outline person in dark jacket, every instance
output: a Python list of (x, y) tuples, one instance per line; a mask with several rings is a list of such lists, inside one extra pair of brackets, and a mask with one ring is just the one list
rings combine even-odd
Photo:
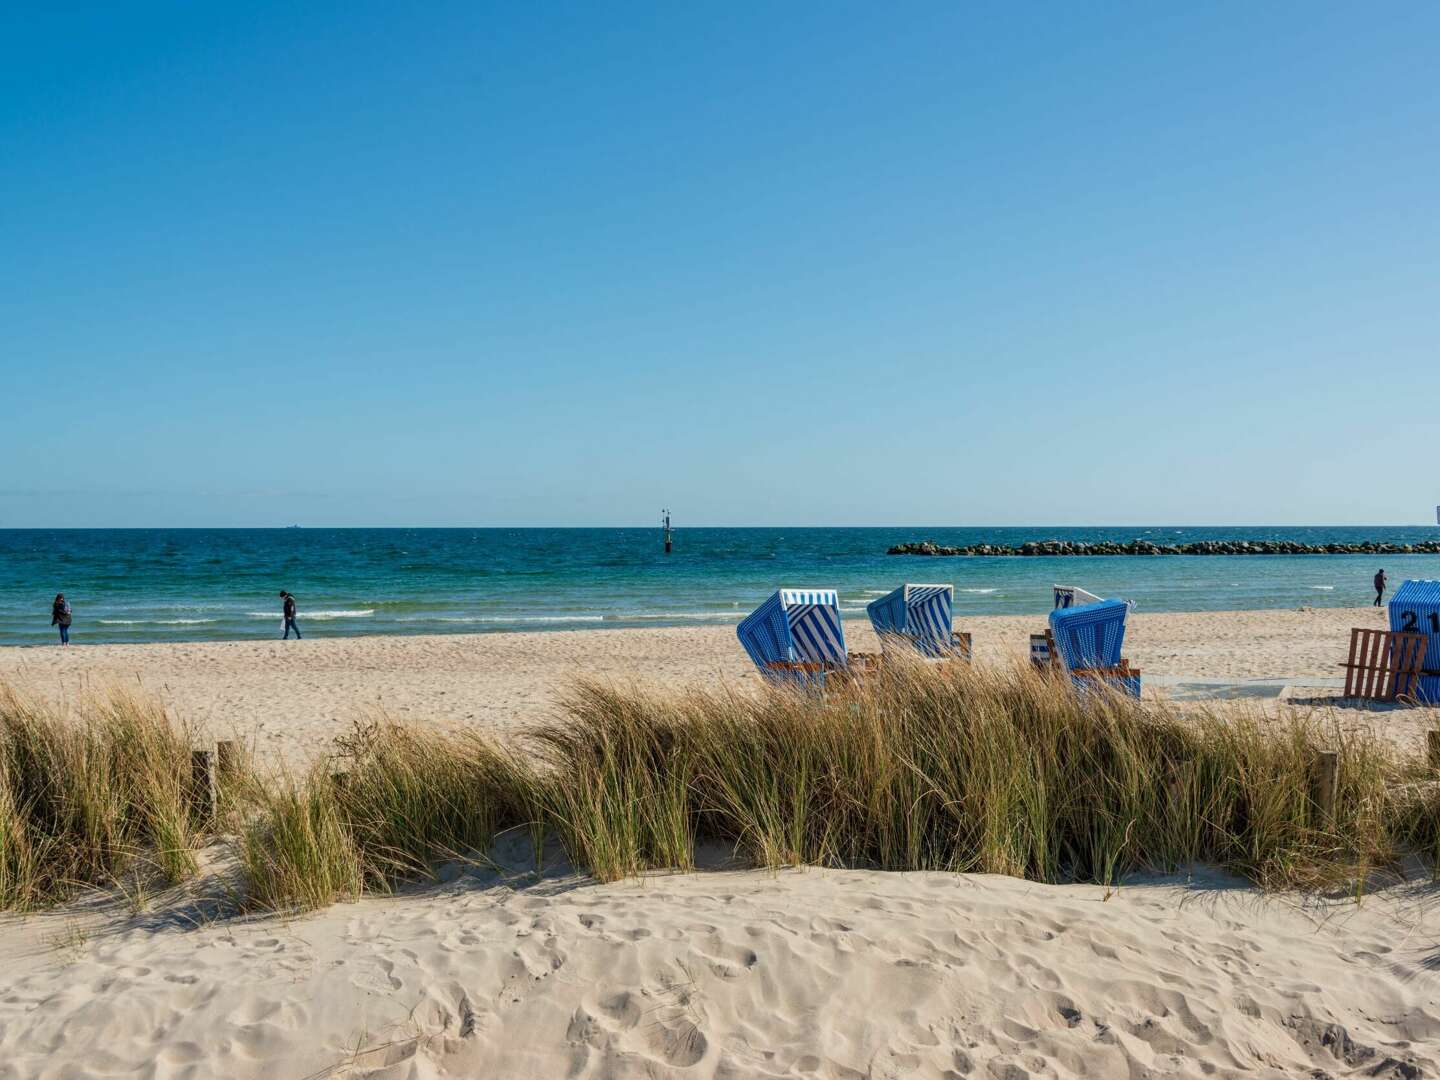
[(1387, 579), (1383, 568), (1377, 571), (1373, 581), (1376, 592), (1376, 597), (1374, 602), (1374, 606), (1382, 606), (1382, 601), (1384, 592), (1387, 585)]
[(57, 594), (52, 606), (52, 626), (58, 626), (61, 646), (69, 645), (69, 632), (72, 621), (72, 609), (63, 594)]
[(295, 631), (295, 641), (300, 641), (300, 627), (295, 620), (295, 598), (282, 588), (279, 592), (279, 598), (284, 605), (285, 619), (285, 641), (289, 641), (289, 632)]
[(283, 604), (284, 634), (282, 639), (287, 640), (292, 629), (298, 641), (302, 638), (295, 620), (296, 612), (296, 602), (294, 597), (286, 591), (281, 590), (280, 594)]

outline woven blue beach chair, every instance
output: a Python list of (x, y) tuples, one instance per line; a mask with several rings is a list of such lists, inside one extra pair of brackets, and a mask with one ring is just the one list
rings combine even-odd
[(1103, 600), (1095, 603), (1053, 609), (1049, 617), (1055, 657), (1079, 685), (1099, 679), (1111, 683), (1138, 698), (1140, 691), (1140, 675), (1121, 656), (1129, 605), (1123, 600)]
[(867, 605), (867, 613), (877, 634), (886, 646), (898, 640), (904, 640), (926, 657), (970, 659), (970, 635), (952, 631), (953, 603), (953, 587), (949, 585), (914, 584), (908, 583)]
[(1403, 582), (1393, 595), (1387, 607), (1392, 632), (1425, 634), (1427, 639), (1423, 666), (1413, 694), (1417, 702), (1427, 704), (1440, 704), (1440, 581), (1432, 580), (1409, 579)]
[(838, 605), (838, 591), (833, 589), (781, 588), (741, 622), (737, 628), (737, 637), (764, 677), (772, 681), (824, 685), (825, 674), (848, 669), (848, 657)]

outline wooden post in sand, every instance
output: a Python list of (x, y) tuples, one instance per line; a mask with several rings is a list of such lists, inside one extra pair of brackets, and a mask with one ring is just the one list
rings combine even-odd
[(239, 755), (237, 743), (230, 740), (223, 740), (218, 742), (216, 759), (218, 779), (221, 783), (235, 778), (239, 770)]
[(1332, 751), (1321, 751), (1317, 755), (1312, 766), (1312, 796), (1322, 820), (1327, 822), (1333, 819), (1338, 796), (1339, 766), (1339, 754)]
[(190, 802), (202, 822), (209, 823), (215, 819), (217, 810), (217, 791), (211, 750), (192, 750), (191, 767)]
[(1440, 769), (1440, 729), (1432, 729), (1427, 732), (1427, 757), (1429, 765), (1433, 768)]

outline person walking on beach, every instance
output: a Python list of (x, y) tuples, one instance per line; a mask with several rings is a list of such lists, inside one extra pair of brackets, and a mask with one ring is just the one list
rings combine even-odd
[(58, 626), (60, 642), (63, 647), (69, 644), (69, 632), (72, 621), (72, 612), (70, 604), (66, 601), (62, 592), (56, 596), (52, 606), (52, 626)]
[(302, 638), (295, 620), (296, 612), (296, 602), (294, 596), (282, 589), (279, 594), (283, 603), (284, 632), (283, 639), (288, 640), (290, 632), (293, 630), (298, 641)]
[(1376, 596), (1373, 606), (1382, 606), (1383, 594), (1387, 585), (1387, 579), (1383, 567), (1375, 574), (1373, 582), (1376, 590)]

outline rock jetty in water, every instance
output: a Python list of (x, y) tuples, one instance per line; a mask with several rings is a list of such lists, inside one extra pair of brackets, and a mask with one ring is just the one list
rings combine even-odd
[(1241, 541), (1207, 540), (1176, 544), (1161, 544), (1137, 538), (1126, 543), (1107, 541), (1094, 542), (1051, 540), (1027, 542), (1018, 546), (979, 544), (956, 547), (938, 545), (932, 541), (899, 544), (888, 549), (888, 555), (955, 556), (1084, 556), (1229, 555), (1440, 554), (1440, 541), (1428, 541), (1412, 544), (1366, 541), (1358, 543), (1307, 544), (1290, 541), (1270, 540)]

